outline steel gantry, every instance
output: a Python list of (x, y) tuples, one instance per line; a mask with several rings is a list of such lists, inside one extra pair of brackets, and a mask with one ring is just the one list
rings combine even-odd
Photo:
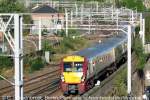
[[(15, 86), (15, 100), (23, 100), (23, 57), (22, 59), (23, 53), (23, 43), (22, 39), (23, 41), (22, 28), (22, 16), (21, 16), (18, 14), (0, 14), (0, 32), (2, 32), (7, 40), (13, 52), (12, 56), (14, 59), (14, 65), (15, 69), (14, 78), (14, 82), (12, 82), (3, 77), (1, 78), (3, 78), (7, 81), (11, 83), (11, 84)], [(14, 27), (12, 28), (13, 27), (9, 27), (8, 28), (9, 24), (14, 24)], [(12, 31), (13, 30), (13, 33)]]

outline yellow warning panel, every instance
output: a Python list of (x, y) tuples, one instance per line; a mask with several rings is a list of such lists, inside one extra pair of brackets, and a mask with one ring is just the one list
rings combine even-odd
[(63, 59), (63, 62), (84, 62), (84, 57), (74, 55), (72, 56), (68, 56)]
[(81, 77), (83, 76), (83, 72), (65, 72), (63, 73), (64, 77), (66, 83), (80, 83), (81, 81)]

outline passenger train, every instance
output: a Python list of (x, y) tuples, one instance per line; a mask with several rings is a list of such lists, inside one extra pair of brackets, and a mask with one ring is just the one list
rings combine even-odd
[(103, 74), (107, 72), (113, 71), (117, 69), (116, 66), (117, 68), (116, 64), (126, 59), (127, 44), (127, 35), (125, 34), (120, 34), (122, 35), (115, 36), (106, 40), (101, 43), (98, 43), (93, 46), (82, 50), (77, 52), (72, 55), (64, 57), (61, 62), (60, 64), (61, 70), (61, 88), (64, 94), (65, 95), (75, 93), (82, 94), (93, 87), (96, 80)]

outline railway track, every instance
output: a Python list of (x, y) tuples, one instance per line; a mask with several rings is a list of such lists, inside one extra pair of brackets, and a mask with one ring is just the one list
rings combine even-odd
[[(60, 79), (59, 74), (59, 70), (58, 68), (52, 71), (48, 72), (46, 72), (46, 73), (32, 78), (27, 80), (25, 80), (24, 89), (25, 96), (31, 97), (32, 96), (51, 96), (52, 93), (56, 92), (57, 95), (57, 91), (60, 91), (59, 83)], [(120, 68), (106, 79), (103, 81), (102, 81), (100, 86), (99, 87), (95, 87), (84, 94), (82, 97), (85, 96), (85, 97), (88, 96), (92, 96), (93, 94), (94, 93), (98, 90), (102, 88), (114, 78), (118, 71), (123, 69), (125, 67), (120, 67)], [(0, 96), (14, 96), (14, 87), (11, 85), (8, 86), (0, 88)], [(134, 57), (132, 57), (132, 61), (134, 64)], [(70, 96), (69, 97), (73, 98), (76, 96)], [(61, 96), (59, 93), (58, 96)], [(10, 97), (11, 99), (13, 98), (11, 97)], [(91, 92), (92, 90), (93, 92)]]
[[(59, 74), (59, 69), (57, 68), (53, 70), (38, 76), (32, 78), (24, 81), (25, 82), (24, 86), (24, 90), (25, 96), (37, 96), (41, 95), (40, 96), (44, 95), (44, 96), (54, 92), (55, 91), (59, 88), (59, 83), (60, 79)], [(5, 96), (3, 97), (8, 96), (14, 96), (14, 87), (11, 85), (10, 85), (0, 88), (0, 96)]]

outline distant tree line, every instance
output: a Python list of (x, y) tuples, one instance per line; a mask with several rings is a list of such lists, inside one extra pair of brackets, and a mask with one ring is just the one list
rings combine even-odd
[(23, 4), (19, 3), (18, 0), (1, 0), (0, 3), (0, 13), (15, 13), (26, 12), (26, 9)]
[(114, 0), (115, 4), (115, 6), (120, 8), (121, 7), (126, 7), (130, 9), (137, 9), (137, 11), (144, 11), (145, 9), (145, 7), (142, 0)]

